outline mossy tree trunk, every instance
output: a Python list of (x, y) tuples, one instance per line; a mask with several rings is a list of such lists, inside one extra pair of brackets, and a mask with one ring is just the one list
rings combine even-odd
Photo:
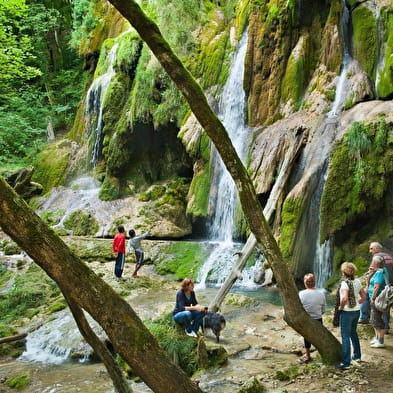
[[(123, 299), (107, 284), (85, 265), (45, 223), (34, 213), (20, 196), (0, 177), (0, 226), (58, 285), (71, 307), (77, 318), (81, 308), (88, 312), (103, 328), (117, 353), (121, 356), (155, 393), (182, 393), (186, 392), (195, 393), (201, 393), (200, 389), (188, 377), (182, 370), (171, 362), (152, 334), (148, 330), (128, 303)], [(98, 354), (108, 356), (107, 352), (102, 347), (102, 342), (98, 347), (94, 337), (90, 335), (89, 340)], [(90, 331), (81, 319), (78, 324), (81, 328), (84, 335)], [(120, 380), (116, 381), (121, 384)]]
[(294, 280), (276, 242), (264, 215), (251, 180), (235, 150), (229, 137), (224, 127), (209, 105), (202, 89), (183, 65), (162, 36), (157, 25), (146, 16), (138, 4), (132, 0), (109, 0), (133, 26), (155, 55), (168, 74), (180, 89), (194, 114), (216, 147), (236, 185), (243, 211), (250, 227), (265, 257), (270, 263), (276, 279), (279, 284), (284, 306), (286, 322), (299, 333), (312, 343), (317, 348), (325, 362), (331, 364), (338, 362), (341, 356), (341, 347), (336, 338), (318, 322), (309, 317), (302, 307)]

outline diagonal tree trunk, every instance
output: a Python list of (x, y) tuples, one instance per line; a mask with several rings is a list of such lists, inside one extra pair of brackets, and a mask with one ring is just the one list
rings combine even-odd
[[(157, 393), (202, 393), (197, 385), (178, 367), (171, 362), (152, 334), (148, 330), (128, 303), (123, 299), (107, 284), (83, 263), (47, 225), (33, 212), (22, 198), (0, 177), (0, 225), (4, 232), (8, 234), (58, 285), (71, 307), (75, 303), (79, 308), (73, 307), (72, 311), (78, 316), (80, 308), (88, 312), (103, 328), (117, 353), (121, 356), (153, 391)], [(94, 339), (89, 341), (100, 355), (107, 356)], [(86, 332), (83, 320), (78, 323), (82, 328), (82, 335)]]
[(70, 298), (66, 298), (67, 302), (81, 333), (85, 339), (93, 348), (105, 365), (112, 380), (116, 390), (119, 393), (133, 393), (125, 378), (122, 371), (116, 362), (110, 351), (94, 332), (90, 326), (82, 310), (78, 304)]
[(302, 307), (294, 280), (274, 238), (264, 215), (251, 180), (235, 150), (229, 137), (223, 125), (208, 104), (202, 89), (174, 53), (161, 34), (157, 25), (146, 16), (138, 4), (132, 0), (109, 0), (132, 25), (147, 44), (168, 74), (176, 84), (189, 104), (192, 111), (214, 144), (233, 179), (237, 188), (241, 204), (250, 229), (257, 241), (259, 247), (270, 264), (280, 288), (284, 306), (286, 322), (309, 341), (317, 348), (325, 362), (333, 364), (338, 362), (341, 356), (340, 344), (332, 334), (318, 322), (309, 317)]
[[(292, 166), (303, 144), (303, 134), (298, 134), (287, 152), (278, 176), (271, 192), (263, 212), (268, 222), (269, 222), (276, 208), (279, 199), (285, 186), (291, 171)], [(255, 236), (251, 233), (241, 251), (238, 255), (237, 259), (230, 273), (212, 301), (209, 305), (209, 310), (214, 312), (218, 311), (223, 300), (237, 279), (241, 279), (241, 273), (257, 243)]]

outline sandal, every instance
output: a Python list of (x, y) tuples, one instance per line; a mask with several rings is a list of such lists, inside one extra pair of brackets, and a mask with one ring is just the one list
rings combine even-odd
[(299, 358), (299, 362), (303, 364), (306, 364), (312, 361), (312, 358), (310, 357), (305, 356), (307, 355), (303, 355), (303, 356)]

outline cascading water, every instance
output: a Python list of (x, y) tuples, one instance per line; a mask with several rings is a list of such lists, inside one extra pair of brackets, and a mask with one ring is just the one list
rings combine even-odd
[[(93, 352), (92, 348), (84, 341), (78, 329), (74, 319), (70, 312), (67, 310), (59, 313), (55, 319), (47, 323), (38, 329), (28, 334), (26, 341), (26, 349), (20, 357), (20, 361), (38, 362), (46, 364), (60, 364), (65, 362), (71, 360), (71, 353), (78, 353), (80, 361), (86, 361)], [(88, 315), (86, 315), (90, 325), (104, 337), (102, 328)]]
[[(233, 243), (234, 218), (237, 201), (237, 192), (233, 180), (214, 147), (212, 151), (213, 161), (213, 172), (216, 176), (210, 191), (210, 211), (213, 211), (209, 227), (209, 240), (215, 244), (215, 248), (199, 272), (197, 289), (204, 288), (208, 278), (218, 284), (222, 283), (230, 272), (234, 261), (234, 254), (240, 250), (240, 244)], [(243, 88), (244, 62), (247, 45), (247, 39), (248, 35), (246, 30), (235, 53), (229, 75), (219, 102), (219, 116), (223, 123), (239, 156), (243, 160), (248, 147), (250, 134), (245, 122), (245, 104), (246, 100)], [(253, 282), (251, 277), (245, 271), (243, 286), (247, 282)]]
[[(86, 116), (88, 120), (87, 135), (90, 136), (92, 130), (94, 127), (94, 133), (93, 146), (90, 159), (90, 163), (94, 168), (100, 158), (103, 139), (103, 128), (104, 124), (103, 119), (103, 106), (107, 89), (112, 78), (116, 74), (113, 65), (115, 61), (118, 44), (115, 44), (108, 53), (107, 60), (108, 65), (107, 72), (103, 74), (94, 80), (87, 93)], [(90, 124), (90, 120), (92, 117), (97, 120)]]
[(342, 0), (342, 14), (340, 22), (340, 28), (344, 47), (343, 52), (343, 62), (341, 66), (341, 70), (336, 88), (335, 98), (331, 110), (328, 114), (328, 118), (336, 117), (341, 110), (344, 102), (347, 96), (348, 90), (348, 80), (347, 75), (348, 69), (352, 61), (351, 50), (351, 34), (350, 29), (351, 25), (350, 20), (350, 13), (345, 0)]

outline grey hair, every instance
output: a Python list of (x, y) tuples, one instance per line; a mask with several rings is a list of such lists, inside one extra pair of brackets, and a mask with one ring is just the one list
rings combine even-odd
[(385, 265), (385, 261), (383, 257), (375, 255), (372, 259), (372, 264), (379, 268), (383, 268)]
[(373, 247), (377, 249), (382, 250), (383, 248), (383, 247), (380, 243), (376, 242), (372, 242), (370, 245), (370, 247)]

